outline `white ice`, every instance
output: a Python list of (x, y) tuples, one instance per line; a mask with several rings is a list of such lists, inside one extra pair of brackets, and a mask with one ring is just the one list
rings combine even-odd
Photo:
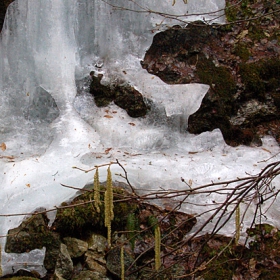
[[(30, 213), (39, 208), (51, 209), (74, 196), (76, 191), (60, 186), (64, 184), (81, 188), (91, 181), (94, 175), (71, 168), (75, 166), (86, 169), (118, 159), (128, 172), (130, 181), (139, 192), (162, 188), (169, 189), (183, 189), (187, 186), (181, 182), (181, 177), (197, 186), (214, 181), (226, 180), (258, 173), (269, 162), (279, 160), (279, 155), (266, 162), (261, 162), (280, 151), (277, 143), (270, 137), (263, 139), (263, 146), (258, 148), (240, 146), (233, 148), (226, 145), (219, 130), (204, 133), (196, 136), (185, 132), (188, 116), (196, 111), (208, 89), (208, 85), (166, 85), (158, 78), (148, 74), (139, 64), (155, 33), (168, 25), (179, 24), (174, 20), (167, 20), (155, 14), (115, 9), (116, 6), (141, 11), (148, 9), (174, 14), (196, 14), (219, 10), (224, 7), (224, 1), (189, 0), (187, 5), (178, 0), (173, 7), (171, 1), (143, 0), (139, 1), (115, 0), (109, 2), (113, 7), (104, 1), (50, 0), (20, 0), (13, 3), (9, 8), (1, 36), (0, 49), (0, 144), (5, 142), (6, 150), (0, 150), (0, 215), (0, 231), (2, 250), (2, 266), (3, 274), (11, 273), (13, 267), (20, 268), (20, 263), (27, 263), (26, 270), (40, 266), (36, 260), (40, 259), (41, 265), (45, 249), (33, 251), (29, 254), (10, 254), (4, 253), (7, 232), (21, 223), (25, 216), (9, 216), (9, 214)], [(128, 82), (134, 86), (146, 97), (152, 100), (154, 105), (146, 118), (132, 119), (123, 110), (112, 104), (107, 108), (97, 108), (86, 90), (76, 97), (76, 84), (87, 76), (93, 70), (102, 72), (105, 82), (120, 80)], [(269, 223), (279, 227), (277, 202), (267, 215)], [(190, 198), (190, 203), (201, 202), (203, 211), (214, 197), (202, 196), (198, 198)], [(201, 207), (186, 204), (183, 210), (192, 214), (202, 211)], [(232, 235), (235, 229), (229, 224), (222, 233)], [(187, 20), (210, 18), (206, 15), (186, 17)], [(112, 165), (113, 174), (118, 174), (122, 172), (120, 167)], [(106, 169), (100, 169), (101, 180), (106, 180)], [(45, 272), (43, 268), (37, 268), (42, 276)], [(95, 68), (96, 64), (103, 65), (102, 70)], [(114, 175), (115, 180), (123, 180), (120, 176)], [(216, 21), (224, 21), (222, 16)]]

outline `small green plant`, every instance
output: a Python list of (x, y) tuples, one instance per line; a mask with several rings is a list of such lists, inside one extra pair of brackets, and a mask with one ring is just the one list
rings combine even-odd
[(127, 223), (126, 227), (128, 232), (128, 238), (130, 242), (132, 249), (134, 249), (136, 236), (135, 232), (137, 227), (137, 219), (135, 213), (129, 213), (127, 219)]

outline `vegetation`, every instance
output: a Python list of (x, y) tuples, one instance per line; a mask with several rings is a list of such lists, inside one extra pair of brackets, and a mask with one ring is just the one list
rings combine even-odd
[[(138, 275), (137, 279), (150, 279), (154, 278), (163, 279), (189, 279), (193, 276), (202, 276), (205, 280), (216, 279), (230, 279), (234, 276), (242, 275), (248, 279), (257, 274), (260, 280), (265, 275), (269, 275), (274, 280), (280, 268), (274, 263), (280, 260), (280, 234), (278, 230), (270, 225), (262, 223), (266, 210), (280, 192), (273, 187), (273, 180), (280, 174), (280, 162), (269, 164), (260, 174), (225, 182), (212, 183), (192, 189), (182, 177), (182, 183), (186, 184), (186, 189), (181, 191), (168, 191), (160, 190), (139, 196), (130, 184), (126, 173), (127, 185), (134, 192), (129, 192), (119, 187), (113, 187), (113, 183), (110, 166), (120, 162), (111, 162), (108, 166), (106, 184), (100, 184), (100, 188), (96, 188), (97, 178), (95, 173), (94, 185), (70, 203), (65, 203), (58, 208), (57, 218), (50, 232), (44, 224), (43, 213), (37, 213), (23, 223), (20, 227), (9, 232), (7, 251), (11, 250), (11, 245), (20, 246), (19, 252), (39, 246), (46, 246), (48, 253), (47, 237), (59, 233), (61, 237), (66, 236), (78, 236), (85, 240), (91, 232), (102, 232), (105, 236), (105, 223), (112, 223), (112, 233), (107, 228), (108, 240), (108, 250), (116, 250), (120, 255), (121, 268), (125, 270), (121, 274), (123, 279), (128, 279), (129, 275)], [(211, 209), (203, 210), (198, 215), (204, 222), (194, 228), (197, 218), (177, 211), (183, 203), (188, 203), (189, 198), (205, 194), (211, 196), (212, 192), (220, 196), (219, 203), (213, 203)], [(250, 248), (243, 246), (240, 242), (241, 231), (244, 235), (243, 225), (249, 206), (254, 212), (250, 227), (246, 229), (247, 235), (245, 243), (250, 244)], [(219, 231), (226, 225), (231, 222), (235, 223), (235, 236), (227, 237), (219, 235)], [(167, 210), (158, 207), (144, 201), (172, 201), (174, 208)], [(134, 260), (132, 265), (127, 264), (123, 259), (128, 247), (133, 248)], [(100, 208), (98, 213), (93, 197), (98, 197), (93, 193), (100, 189)], [(25, 232), (32, 228), (36, 229), (27, 243), (22, 242), (26, 236)], [(212, 223), (212, 227), (208, 234), (200, 236), (200, 233)], [(31, 248), (30, 244), (32, 238), (36, 240)], [(93, 170), (101, 168), (97, 165)], [(188, 233), (193, 229), (192, 234)]]

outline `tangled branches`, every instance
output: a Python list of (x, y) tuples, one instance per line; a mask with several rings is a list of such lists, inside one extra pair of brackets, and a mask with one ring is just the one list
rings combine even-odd
[[(97, 171), (101, 168), (119, 164), (125, 175), (117, 174), (124, 179), (128, 186), (129, 192), (115, 190), (111, 201), (114, 205), (114, 211), (118, 211), (118, 205), (124, 203), (131, 205), (152, 205), (151, 202), (162, 205), (168, 202), (172, 207), (163, 211), (158, 215), (153, 215), (152, 219), (148, 225), (139, 226), (136, 221), (135, 213), (128, 213), (127, 229), (118, 229), (113, 225), (114, 232), (113, 236), (126, 234), (128, 240), (139, 250), (133, 263), (121, 273), (126, 277), (144, 272), (150, 279), (162, 275), (177, 266), (184, 265), (184, 271), (176, 276), (176, 279), (187, 279), (202, 272), (208, 268), (210, 263), (214, 262), (234, 246), (238, 246), (239, 236), (243, 237), (242, 242), (246, 244), (248, 237), (245, 233), (252, 232), (259, 225), (267, 221), (266, 214), (269, 209), (276, 199), (280, 189), (275, 186), (277, 182), (276, 178), (280, 172), (280, 161), (269, 164), (258, 174), (221, 182), (212, 182), (203, 186), (194, 187), (181, 177), (182, 183), (185, 187), (181, 190), (157, 190), (140, 195), (128, 179), (129, 175), (118, 160), (95, 167), (89, 170), (80, 170), (84, 172)], [(52, 211), (60, 211), (69, 210), (74, 213), (78, 207), (87, 207), (87, 211), (92, 212), (97, 208), (94, 215), (104, 215), (105, 207), (103, 203), (108, 183), (99, 188), (94, 186), (90, 189), (78, 190), (89, 195), (87, 199), (82, 199), (67, 205), (60, 206), (46, 211), (31, 213), (12, 214), (1, 216), (24, 215), (36, 215)], [(206, 259), (205, 254), (205, 248), (212, 242), (218, 242), (217, 238), (223, 230), (230, 236), (218, 251)], [(179, 211), (192, 211), (196, 210), (197, 214), (183, 216), (170, 226), (166, 221), (172, 221)], [(145, 239), (150, 241), (142, 249), (136, 244), (137, 240), (141, 243)], [(98, 208), (95, 202), (96, 196), (94, 192), (98, 189), (101, 195), (98, 199)], [(157, 255), (147, 260), (150, 251), (155, 251)], [(112, 248), (117, 245), (121, 248), (126, 244), (122, 243), (112, 243)], [(150, 206), (145, 206), (145, 211), (152, 213)], [(94, 184), (96, 185), (99, 181), (96, 174)], [(77, 189), (75, 187), (62, 185), (64, 187)], [(117, 220), (119, 215), (115, 213)], [(83, 213), (79, 210), (79, 215)]]

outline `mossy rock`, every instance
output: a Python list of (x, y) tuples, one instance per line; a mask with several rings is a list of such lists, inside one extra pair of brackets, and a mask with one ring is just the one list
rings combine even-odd
[(233, 51), (235, 55), (239, 56), (242, 61), (244, 62), (248, 61), (248, 58), (249, 60), (251, 54), (248, 47), (248, 42), (247, 44), (243, 43), (238, 43), (234, 46), (234, 50)]
[[(87, 237), (88, 234), (93, 231), (98, 232), (101, 234), (106, 235), (106, 229), (104, 225), (104, 204), (100, 204), (100, 212), (97, 212), (93, 202), (88, 202), (93, 200), (93, 191), (88, 191), (77, 197), (69, 203), (63, 203), (61, 208), (58, 209), (56, 218), (53, 227), (62, 237), (69, 236), (80, 238)], [(134, 213), (137, 209), (137, 203), (131, 200), (128, 202), (120, 202), (114, 203), (114, 219), (112, 222), (112, 230), (118, 229), (119, 230), (124, 229), (129, 213)], [(121, 188), (115, 187), (113, 188), (114, 194), (114, 200), (119, 200), (120, 198), (129, 196), (127, 192)], [(101, 201), (104, 201), (104, 197), (105, 187), (101, 187), (100, 196)], [(77, 206), (70, 207), (76, 204)]]
[(242, 63), (240, 66), (240, 72), (241, 78), (245, 86), (244, 92), (241, 98), (244, 100), (248, 100), (250, 98), (256, 98), (263, 102), (267, 93), (275, 94), (280, 86), (280, 58), (276, 58), (272, 60), (263, 60), (252, 63)]
[(24, 221), (22, 223), (19, 227), (9, 230), (6, 245), (4, 250), (8, 253), (23, 253), (28, 252), (35, 249), (40, 249), (46, 246), (46, 254), (44, 262), (44, 266), (48, 269), (54, 269), (56, 256), (58, 255), (60, 243), (61, 243), (58, 234), (52, 231), (48, 226), (48, 220), (45, 214), (35, 214), (31, 216), (31, 217)]

